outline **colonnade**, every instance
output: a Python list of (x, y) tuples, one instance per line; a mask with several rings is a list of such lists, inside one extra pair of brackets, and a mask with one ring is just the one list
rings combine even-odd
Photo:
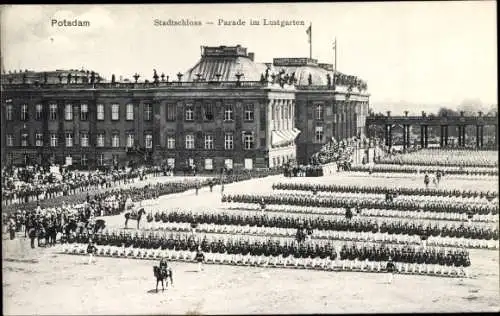
[[(449, 145), (449, 125), (440, 125), (440, 146), (445, 147)], [(420, 124), (420, 146), (423, 148), (428, 148), (428, 131), (429, 125), (425, 124)], [(465, 147), (466, 143), (466, 133), (465, 133), (467, 125), (456, 125), (458, 132), (458, 147)], [(484, 145), (484, 125), (476, 125), (476, 147), (481, 149)], [(392, 147), (393, 141), (393, 134), (392, 136), (393, 125), (389, 124), (385, 124), (385, 145), (388, 147)], [(410, 145), (410, 125), (404, 124), (403, 127), (403, 148), (407, 149)], [(498, 145), (498, 126), (495, 124), (495, 137), (496, 145)]]

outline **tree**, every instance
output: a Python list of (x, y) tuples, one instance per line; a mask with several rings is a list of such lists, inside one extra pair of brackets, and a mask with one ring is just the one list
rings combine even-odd
[(438, 116), (458, 116), (461, 114), (458, 111), (444, 107), (442, 107), (438, 110), (437, 115)]
[(486, 111), (486, 115), (489, 116), (493, 116), (497, 115), (498, 111), (498, 105), (493, 105)]

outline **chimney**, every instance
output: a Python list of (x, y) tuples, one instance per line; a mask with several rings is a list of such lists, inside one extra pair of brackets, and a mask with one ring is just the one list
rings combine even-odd
[(249, 52), (248, 54), (248, 58), (252, 61), (254, 61), (254, 56), (255, 56), (254, 52)]

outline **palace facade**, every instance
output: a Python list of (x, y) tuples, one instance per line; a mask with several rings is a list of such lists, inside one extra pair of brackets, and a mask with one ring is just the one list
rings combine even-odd
[(199, 170), (218, 170), (222, 167), (251, 169), (279, 166), (293, 158), (305, 164), (311, 155), (332, 138), (341, 139), (356, 136), (363, 137), (369, 96), (366, 92), (366, 84), (355, 77), (333, 72), (332, 65), (320, 64), (315, 60), (306, 58), (275, 58), (272, 63), (258, 63), (254, 61), (254, 55), (241, 46), (203, 47), (201, 60), (186, 72), (177, 74), (176, 78), (154, 75), (151, 81), (138, 82), (138, 76), (134, 77), (135, 82), (113, 79), (105, 83), (97, 73), (86, 71), (24, 72), (4, 75), (2, 102), (2, 163), (23, 164), (49, 162), (92, 168), (97, 165), (125, 164), (132, 160), (167, 164), (179, 169), (195, 164)]

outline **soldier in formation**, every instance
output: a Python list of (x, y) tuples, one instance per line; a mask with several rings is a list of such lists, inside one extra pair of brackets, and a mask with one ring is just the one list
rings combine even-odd
[(196, 262), (197, 260), (198, 266), (198, 272), (201, 272), (203, 269), (203, 264), (205, 260), (205, 257), (201, 249), (201, 246), (198, 246), (197, 251), (195, 257)]
[(389, 275), (388, 282), (390, 284), (392, 284), (394, 272), (396, 271), (396, 268), (393, 262), (391, 257), (389, 257), (386, 267), (386, 269)]
[(89, 259), (88, 263), (89, 265), (93, 262), (95, 263), (95, 261), (93, 261), (93, 258), (94, 254), (96, 253), (97, 249), (92, 240), (93, 239), (89, 239), (89, 242), (87, 248), (87, 252), (89, 255)]

